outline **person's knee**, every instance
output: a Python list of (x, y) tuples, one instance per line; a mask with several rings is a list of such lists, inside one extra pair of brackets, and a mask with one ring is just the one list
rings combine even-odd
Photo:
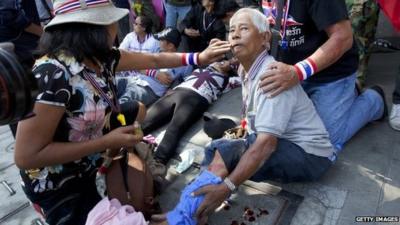
[(216, 175), (216, 176), (223, 177), (227, 176), (229, 173), (228, 169), (220, 153), (216, 150), (214, 157), (211, 163), (208, 167), (208, 170), (212, 173)]
[(143, 103), (139, 102), (138, 103), (138, 112), (136, 117), (136, 121), (140, 122), (141, 124), (144, 120), (146, 115), (146, 109), (147, 111), (146, 107)]

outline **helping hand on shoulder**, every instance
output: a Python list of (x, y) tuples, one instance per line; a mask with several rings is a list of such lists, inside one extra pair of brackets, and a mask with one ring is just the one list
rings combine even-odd
[(260, 78), (259, 86), (267, 96), (272, 98), (276, 96), (282, 92), (291, 88), (299, 83), (299, 80), (295, 70), (294, 66), (290, 65), (280, 62), (274, 62), (270, 64), (268, 70)]

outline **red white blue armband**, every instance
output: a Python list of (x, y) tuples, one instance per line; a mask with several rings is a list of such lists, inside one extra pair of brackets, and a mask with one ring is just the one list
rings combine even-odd
[(181, 59), (182, 65), (187, 66), (185, 65), (190, 65), (194, 66), (195, 65), (199, 65), (199, 53), (182, 53)]
[(317, 67), (315, 63), (311, 58), (308, 58), (304, 60), (299, 62), (294, 65), (296, 72), (300, 81), (306, 80), (307, 79), (317, 72)]

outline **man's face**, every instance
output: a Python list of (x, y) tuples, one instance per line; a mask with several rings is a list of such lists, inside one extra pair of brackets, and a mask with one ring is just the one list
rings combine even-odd
[(176, 50), (175, 51), (175, 46), (171, 43), (166, 40), (160, 40), (160, 51), (163, 52), (175, 52)]
[(229, 41), (232, 47), (232, 51), (235, 56), (241, 61), (254, 58), (258, 54), (265, 49), (266, 37), (265, 33), (260, 33), (256, 26), (252, 22), (249, 15), (245, 12), (244, 12), (237, 15), (231, 20), (229, 30)]

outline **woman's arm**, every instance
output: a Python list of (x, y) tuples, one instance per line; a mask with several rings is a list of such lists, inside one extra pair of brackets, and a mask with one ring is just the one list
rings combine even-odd
[(29, 169), (71, 162), (77, 160), (94, 153), (103, 151), (107, 148), (113, 149), (123, 147), (131, 147), (139, 141), (141, 137), (134, 135), (134, 130), (133, 126), (127, 126), (116, 129), (104, 136), (96, 139), (82, 142), (53, 142), (53, 138), (59, 123), (65, 111), (64, 107), (48, 105), (41, 103), (36, 103), (34, 109), (35, 116), (19, 122), (17, 133), (15, 149), (15, 161), (17, 166), (22, 169)]
[[(128, 52), (120, 49), (121, 57), (119, 63), (117, 67), (117, 71), (136, 70), (147, 69), (168, 68), (179, 67), (183, 65), (182, 61), (182, 57), (183, 53), (164, 53), (154, 54), (148, 53)], [(230, 44), (225, 41), (221, 41), (217, 39), (212, 39), (208, 48), (201, 52), (199, 56), (200, 65), (207, 65), (213, 62), (223, 59), (226, 52), (230, 51)]]

